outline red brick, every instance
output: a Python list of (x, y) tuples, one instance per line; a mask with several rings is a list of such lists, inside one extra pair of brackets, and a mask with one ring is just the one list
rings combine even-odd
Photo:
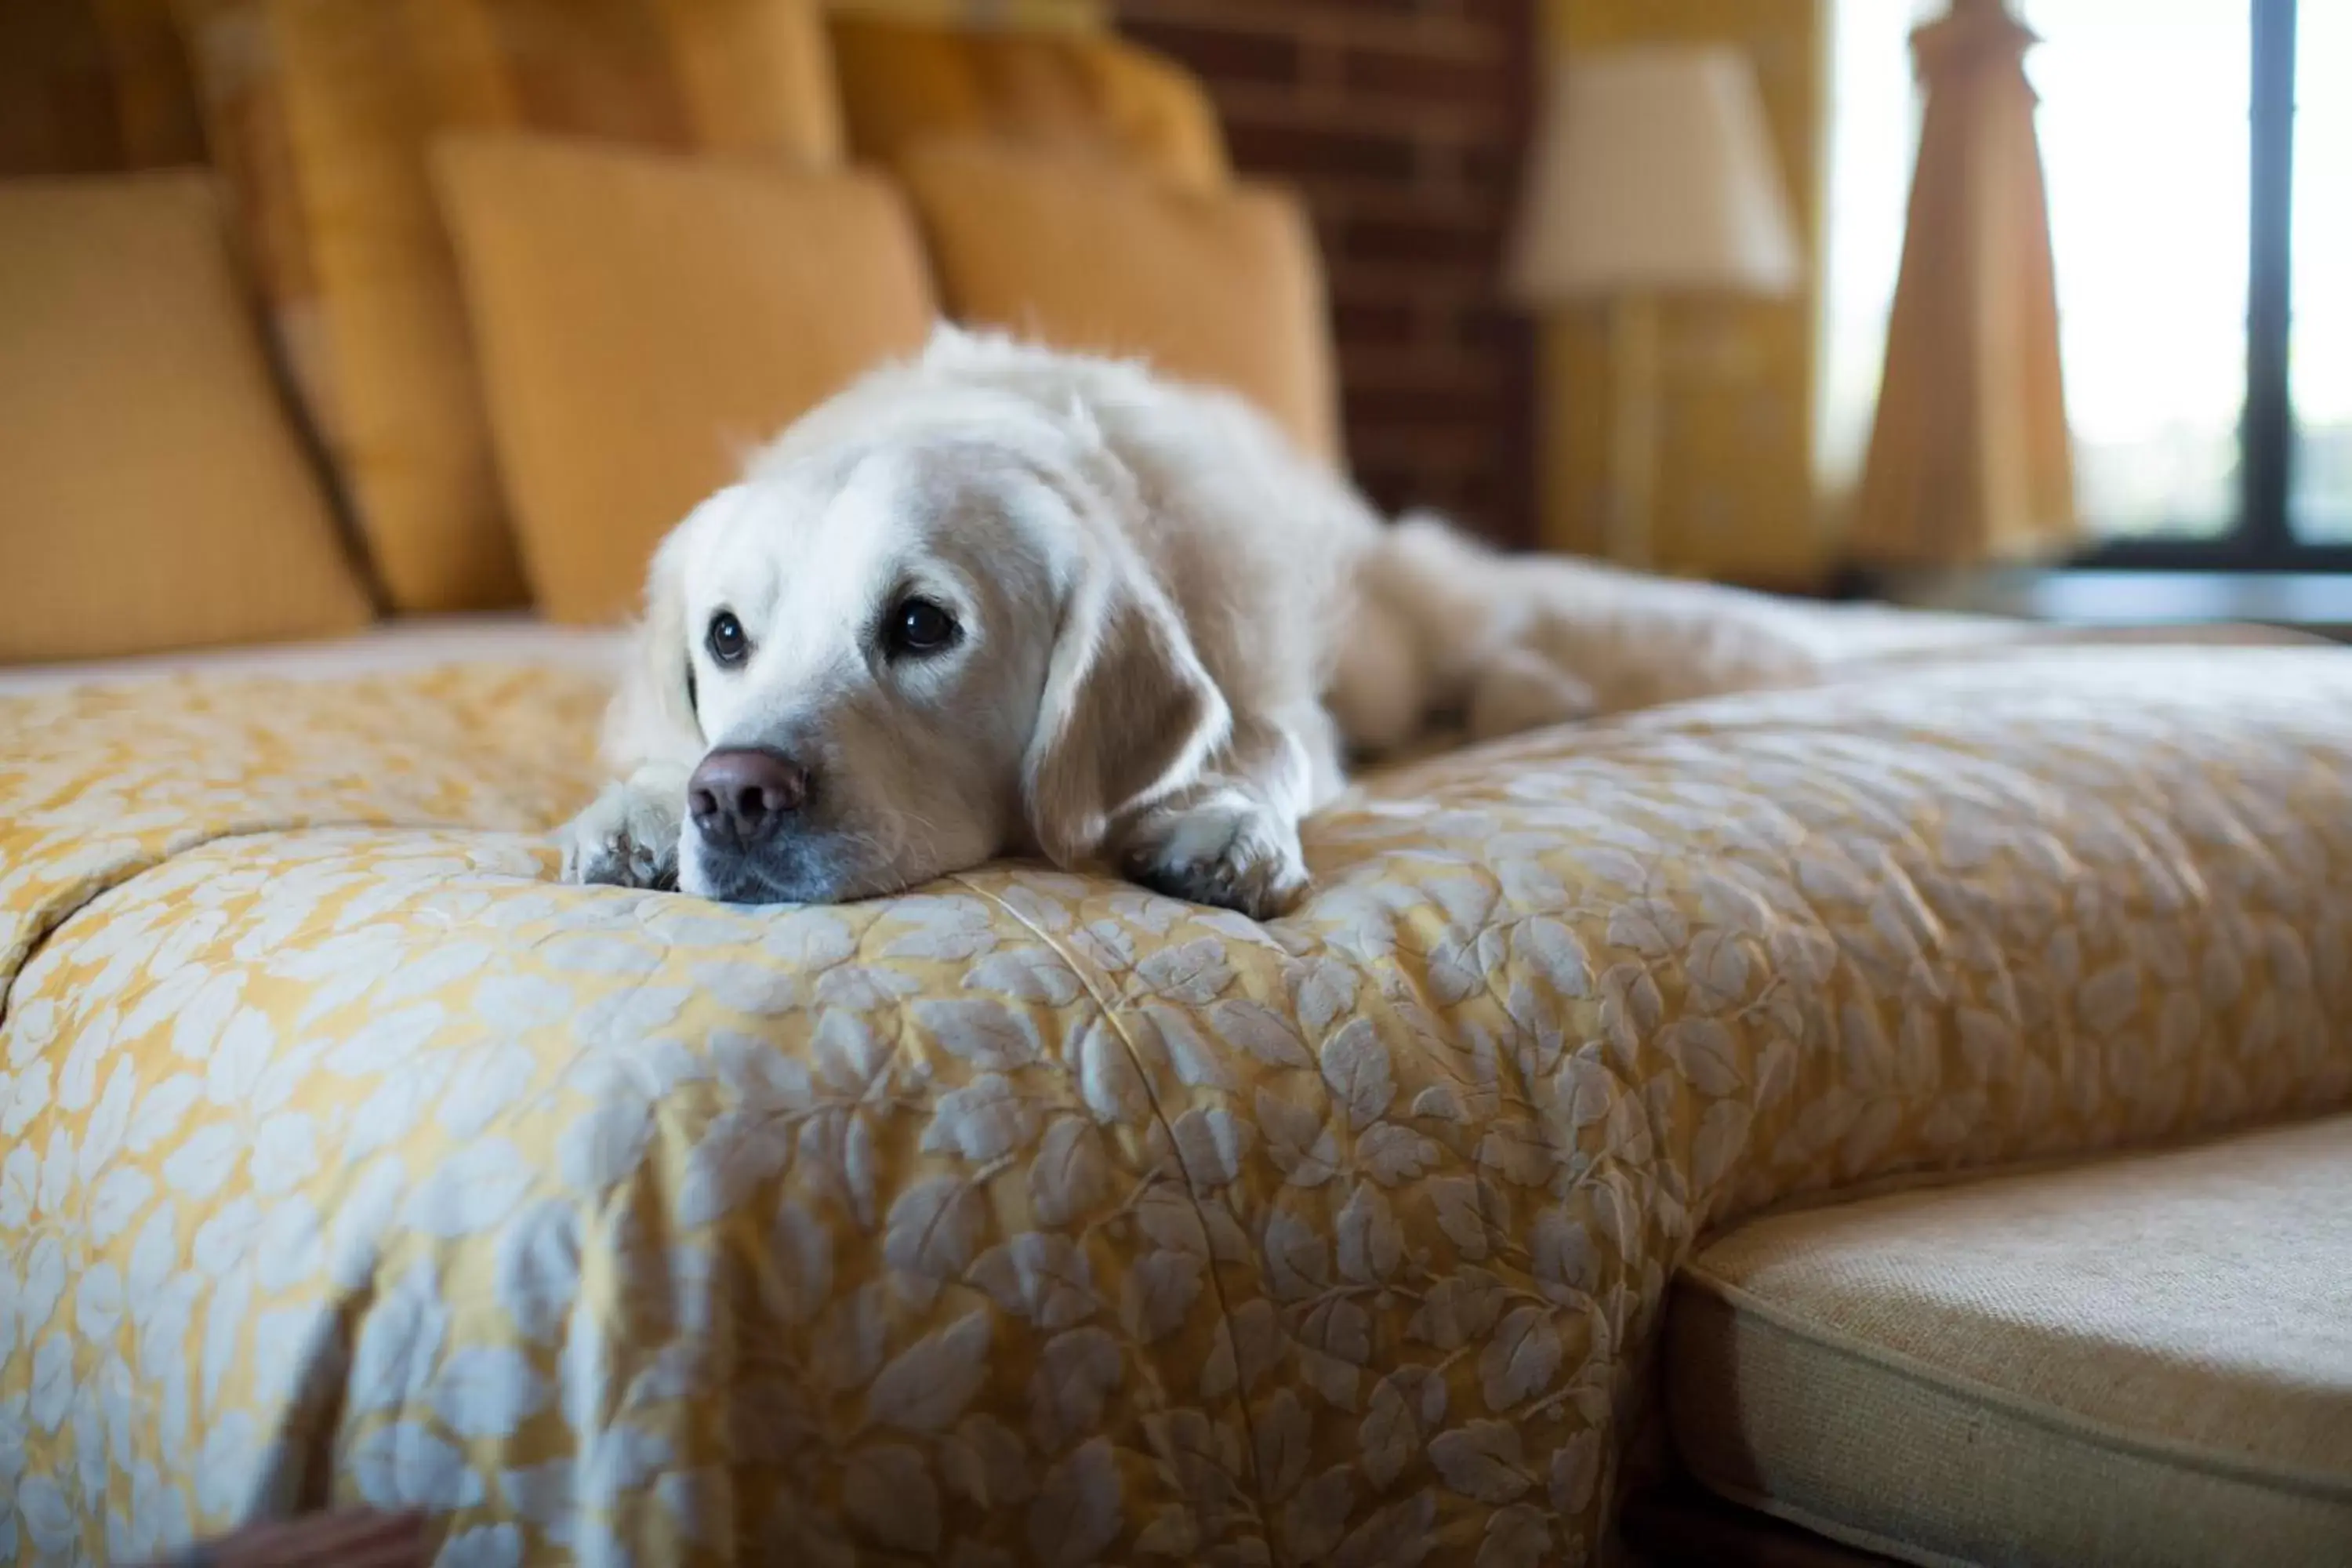
[(1334, 299), (1332, 305), (1333, 330), (1338, 341), (1351, 345), (1395, 345), (1410, 342), (1421, 333), (1422, 314), (1410, 304), (1394, 300), (1376, 300)]
[(1493, 265), (1501, 253), (1502, 233), (1499, 215), (1488, 214), (1467, 219), (1441, 217), (1414, 219), (1352, 218), (1340, 225), (1340, 243), (1349, 260), (1451, 263), (1482, 266)]
[(1481, 197), (1514, 203), (1518, 195), (1523, 161), (1518, 146), (1505, 140), (1481, 144), (1460, 147), (1454, 153), (1462, 190)]
[(1299, 38), (1286, 32), (1243, 30), (1209, 23), (1186, 23), (1157, 19), (1135, 19), (1122, 29), (1132, 39), (1184, 63), (1189, 69), (1217, 84), (1243, 81), (1273, 84), (1296, 84), (1301, 78), (1303, 50)]
[(1244, 170), (1264, 172), (1339, 173), (1377, 179), (1405, 180), (1413, 177), (1419, 166), (1418, 149), (1412, 140), (1376, 131), (1347, 131), (1241, 121), (1229, 124), (1226, 137), (1232, 155)]
[(1537, 9), (1539, 0), (1445, 0), (1447, 8), (1459, 15), (1495, 26), (1514, 38), (1532, 38), (1538, 23)]
[(1267, 5), (1260, 0), (1118, 0), (1116, 11), (1122, 29), (1139, 20), (1178, 20), (1244, 29), (1265, 30), (1286, 28), (1296, 20), (1297, 8), (1286, 5)]
[(1360, 481), (1383, 506), (1437, 505), (1506, 542), (1528, 540), (1533, 528), (1532, 331), (1500, 299), (1499, 277), (1537, 64), (1535, 0), (1114, 0), (1114, 11), (1135, 37), (1201, 76), (1217, 106), (1237, 168), (1299, 191), (1325, 254), (1348, 441)]
[(1367, 387), (1446, 384), (1456, 380), (1482, 384), (1491, 379), (1503, 361), (1501, 354), (1465, 350), (1452, 341), (1449, 313), (1439, 310), (1419, 312), (1417, 318), (1432, 329), (1425, 333), (1400, 342), (1359, 342), (1347, 345), (1346, 359), (1352, 377)]
[(1499, 266), (1483, 259), (1395, 259), (1359, 258), (1336, 247), (1332, 235), (1321, 236), (1326, 254), (1326, 269), (1335, 286), (1343, 284), (1349, 297), (1404, 298), (1443, 306), (1499, 292)]
[(1346, 49), (1341, 58), (1341, 79), (1349, 89), (1376, 99), (1492, 105), (1496, 100), (1496, 70), (1491, 62), (1472, 58), (1442, 57), (1430, 52), (1355, 47)]
[(1468, 426), (1444, 429), (1424, 424), (1394, 425), (1367, 418), (1351, 418), (1343, 425), (1349, 450), (1357, 455), (1358, 467), (1368, 464), (1375, 468), (1418, 468), (1430, 472), (1494, 462), (1497, 447), (1492, 431)]
[(1218, 84), (1212, 90), (1221, 113), (1230, 125), (1263, 124), (1382, 134), (1420, 145), (1460, 150), (1498, 148), (1507, 129), (1500, 107), (1474, 103), (1405, 104), (1346, 93), (1345, 88), (1319, 90), (1238, 81)]
[(1530, 329), (1530, 318), (1519, 310), (1499, 303), (1479, 305), (1457, 313), (1450, 322), (1457, 342), (1472, 352), (1507, 353), (1526, 340)]
[(1349, 420), (1380, 425), (1427, 426), (1432, 428), (1480, 429), (1506, 416), (1502, 388), (1470, 384), (1444, 384), (1433, 379), (1421, 384), (1391, 386), (1351, 386), (1344, 388), (1344, 405)]
[(1404, 48), (1456, 50), (1496, 47), (1501, 35), (1491, 22), (1469, 19), (1444, 0), (1388, 3), (1384, 0), (1116, 0), (1114, 10), (1122, 29), (1142, 22), (1171, 21), (1249, 32), (1285, 32)]

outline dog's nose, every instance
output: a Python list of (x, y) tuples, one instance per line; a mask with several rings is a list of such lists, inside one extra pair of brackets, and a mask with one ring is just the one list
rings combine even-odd
[(745, 848), (772, 836), (785, 817), (800, 810), (808, 797), (810, 779), (805, 768), (774, 752), (752, 749), (713, 751), (698, 764), (688, 784), (688, 805), (694, 823), (706, 838)]

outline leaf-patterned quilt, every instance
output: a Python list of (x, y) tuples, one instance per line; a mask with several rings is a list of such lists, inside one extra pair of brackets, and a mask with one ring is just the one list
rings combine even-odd
[(1668, 1277), (1701, 1231), (1788, 1197), (1899, 1173), (2120, 1146), (2352, 1100), (2352, 658), (2326, 651), (2055, 649), (1913, 668), (1641, 711), (1371, 778), (1308, 828), (1317, 889), (1296, 917), (1265, 927), (1106, 881), (1008, 865), (847, 908), (743, 910), (670, 895), (557, 887), (548, 831), (588, 795), (596, 687), (583, 675), (478, 666), (329, 682), (191, 678), (0, 701), (0, 1562), (126, 1559), (264, 1513), (359, 1499), (431, 1513), (446, 1563), (936, 1561), (947, 1563), (1576, 1563), (1601, 1546)]

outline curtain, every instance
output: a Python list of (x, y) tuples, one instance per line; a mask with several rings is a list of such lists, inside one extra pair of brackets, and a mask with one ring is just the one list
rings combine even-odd
[(1856, 560), (1874, 565), (1931, 567), (2055, 556), (2078, 537), (2045, 190), (2023, 58), (2037, 39), (1996, 0), (1955, 0), (1948, 14), (1912, 35), (1926, 105), (1878, 405), (1848, 549)]

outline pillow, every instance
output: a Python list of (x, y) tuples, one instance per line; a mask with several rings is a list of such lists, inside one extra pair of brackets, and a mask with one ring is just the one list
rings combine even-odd
[(816, 0), (443, 0), (429, 5), (328, 0), (181, 0), (216, 158), (234, 183), (284, 353), (341, 479), (389, 599), (402, 610), (436, 611), (517, 603), (524, 589), (499, 499), (458, 289), (425, 164), (428, 142), (444, 130), (531, 128), (791, 163), (835, 161), (841, 138)]
[(202, 163), (204, 153), (194, 90), (168, 0), (0, 0), (0, 176), (89, 174)]
[(1097, 158), (972, 142), (931, 143), (908, 153), (901, 169), (926, 228), (943, 304), (965, 323), (1000, 327), (1065, 348), (1144, 357), (1170, 374), (1226, 388), (1255, 402), (1311, 454), (1337, 462), (1339, 456), (1335, 386), (1321, 271), (1310, 232), (1297, 201), (1283, 192), (1246, 185), (1196, 193)]
[(474, 324), (499, 465), (534, 595), (544, 613), (560, 621), (603, 622), (624, 616), (638, 603), (653, 544), (701, 498), (739, 476), (744, 454), (875, 362), (919, 347), (934, 314), (914, 226), (895, 189), (873, 175), (792, 172), (699, 162), (518, 136), (451, 138), (436, 153), (440, 189)]
[(1129, 41), (1084, 31), (986, 30), (836, 13), (832, 23), (833, 49), (850, 146), (860, 159), (894, 164), (919, 143), (947, 136), (978, 136), (1118, 158), (1194, 190), (1215, 190), (1229, 183), (1229, 167), (1216, 115), (1196, 79)]
[(0, 184), (0, 662), (108, 658), (196, 645), (340, 633), (365, 625), (371, 609), (270, 378), (264, 345), (231, 269), (216, 195), (207, 175), (192, 172)]

